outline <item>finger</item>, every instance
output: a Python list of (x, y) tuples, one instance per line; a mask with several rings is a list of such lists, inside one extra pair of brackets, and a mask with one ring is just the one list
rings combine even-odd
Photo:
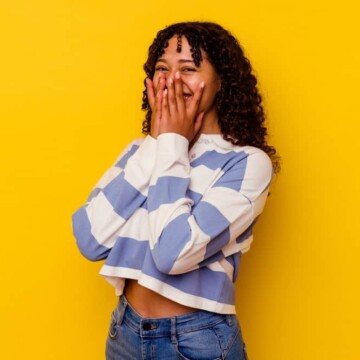
[(204, 115), (204, 111), (201, 112), (201, 113), (196, 116), (194, 123), (194, 134), (195, 136), (200, 129), (202, 124), (202, 122)]
[(154, 107), (152, 111), (151, 124), (151, 136), (156, 139), (159, 133), (159, 130), (161, 118), (162, 102), (162, 91), (160, 91), (156, 94)]
[(170, 115), (173, 114), (175, 114), (177, 110), (177, 106), (175, 97), (174, 82), (172, 78), (170, 77), (167, 82), (167, 97), (168, 107)]
[(204, 81), (202, 81), (199, 86), (195, 93), (193, 98), (189, 107), (190, 112), (193, 113), (197, 113), (200, 103), (201, 97), (202, 97), (205, 85)]
[(178, 111), (183, 111), (185, 107), (185, 104), (183, 92), (183, 87), (182, 82), (179, 71), (178, 70), (175, 74), (174, 86), (175, 90), (175, 95), (177, 107)]
[(146, 86), (148, 99), (149, 103), (151, 109), (153, 109), (155, 101), (155, 94), (152, 80), (150, 78), (146, 78), (145, 83), (146, 81)]
[(166, 125), (166, 123), (169, 118), (169, 112), (168, 95), (168, 89), (165, 89), (163, 92), (162, 102), (161, 111), (162, 116), (161, 119), (162, 120), (161, 123), (162, 124)]
[(157, 92), (159, 91), (163, 91), (165, 87), (166, 83), (166, 81), (165, 77), (163, 73), (159, 73), (159, 79), (157, 88)]
[(159, 121), (160, 121), (161, 117), (162, 108), (163, 92), (162, 90), (159, 90), (156, 95), (155, 110), (156, 111), (155, 115), (155, 119)]
[(159, 78), (158, 85), (157, 83), (156, 95), (160, 94), (159, 95), (162, 100), (163, 97), (163, 92), (165, 88), (166, 84), (166, 80), (163, 74), (161, 73), (160, 72)]
[(166, 87), (166, 78), (164, 74), (163, 73), (159, 73), (158, 77), (158, 81), (156, 93), (161, 92), (162, 94), (162, 99), (163, 97), (163, 93)]

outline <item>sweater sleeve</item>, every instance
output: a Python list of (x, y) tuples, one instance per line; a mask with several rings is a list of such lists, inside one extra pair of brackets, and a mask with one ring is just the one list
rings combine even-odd
[(116, 161), (112, 167), (106, 171), (93, 190), (90, 195), (87, 202), (73, 214), (72, 219), (73, 231), (79, 248), (82, 254), (90, 260), (95, 261), (106, 258), (126, 222), (134, 212), (144, 204), (147, 198), (148, 187), (155, 159), (156, 140), (148, 135), (142, 142), (136, 141), (132, 142), (124, 151)]
[(167, 133), (159, 136), (157, 140), (157, 148), (156, 161), (149, 188), (148, 201), (150, 236), (150, 246), (154, 261), (159, 271), (168, 274), (178, 274), (185, 273), (214, 262), (240, 251), (245, 252), (248, 248), (252, 228), (263, 209), (272, 175), (272, 165), (268, 156), (262, 151), (258, 149), (245, 156), (239, 156), (238, 160), (221, 175), (195, 206), (193, 202), (187, 195), (190, 182), (190, 172), (191, 168), (188, 155), (188, 141), (183, 137), (177, 134)]

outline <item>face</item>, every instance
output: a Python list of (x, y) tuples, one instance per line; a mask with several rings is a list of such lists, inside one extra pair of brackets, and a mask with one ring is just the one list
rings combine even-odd
[(157, 87), (159, 80), (159, 74), (163, 73), (166, 79), (170, 77), (175, 78), (175, 73), (179, 71), (183, 86), (184, 99), (186, 103), (191, 100), (203, 80), (205, 85), (199, 108), (199, 112), (205, 111), (206, 116), (212, 115), (217, 117), (214, 102), (215, 97), (220, 88), (220, 79), (213, 66), (208, 60), (205, 52), (202, 51), (202, 60), (199, 67), (196, 67), (191, 54), (191, 49), (186, 37), (182, 37), (180, 53), (176, 51), (177, 47), (177, 36), (174, 36), (169, 40), (169, 44), (164, 53), (157, 61), (155, 65), (155, 72), (153, 80), (155, 88)]

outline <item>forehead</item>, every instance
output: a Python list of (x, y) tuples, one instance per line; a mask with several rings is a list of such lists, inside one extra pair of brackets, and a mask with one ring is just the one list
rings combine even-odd
[(164, 60), (165, 61), (171, 60), (175, 61), (188, 60), (194, 62), (196, 67), (201, 67), (203, 63), (209, 62), (206, 52), (200, 47), (198, 48), (191, 48), (191, 47), (185, 35), (180, 36), (178, 35), (173, 35), (165, 44), (166, 47), (163, 48), (163, 54), (161, 54), (157, 60), (158, 61)]
[(188, 55), (191, 59), (192, 55), (191, 48), (186, 37), (182, 36), (175, 35), (167, 41), (168, 45), (165, 49), (164, 47), (164, 52), (163, 56), (169, 55), (173, 55), (177, 54)]

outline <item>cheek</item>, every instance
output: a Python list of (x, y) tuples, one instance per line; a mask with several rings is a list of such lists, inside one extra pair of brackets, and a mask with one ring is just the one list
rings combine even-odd
[(215, 109), (215, 100), (217, 92), (218, 91), (214, 91), (214, 88), (210, 89), (205, 87), (203, 95), (200, 101), (199, 108), (200, 111), (204, 111), (207, 112), (212, 110)]
[(204, 103), (207, 106), (211, 107), (213, 104), (215, 100), (216, 96), (218, 92), (218, 86), (212, 83), (208, 83), (210, 84), (205, 84), (205, 87), (202, 99)]
[(198, 87), (199, 87), (201, 82), (204, 81), (205, 81), (205, 85), (206, 83), (205, 79), (203, 79), (199, 77), (183, 77), (182, 80), (183, 81), (185, 85), (187, 85), (192, 92), (195, 92)]
[(202, 94), (208, 98), (214, 98), (219, 89), (219, 80), (216, 78), (205, 76), (195, 76), (193, 77), (187, 77), (189, 78), (183, 77), (182, 79), (184, 83), (184, 84), (188, 86), (192, 92), (195, 92), (199, 87), (201, 82), (204, 81), (205, 85), (204, 94)]

